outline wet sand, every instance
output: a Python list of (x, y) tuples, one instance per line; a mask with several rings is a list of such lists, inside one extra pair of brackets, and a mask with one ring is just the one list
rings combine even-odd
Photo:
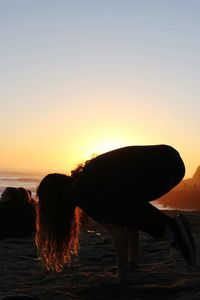
[[(3, 296), (23, 294), (38, 297), (39, 299), (58, 300), (76, 300), (80, 299), (99, 300), (117, 299), (124, 300), (154, 299), (163, 300), (181, 299), (185, 300), (196, 299), (200, 300), (200, 265), (199, 261), (200, 231), (200, 212), (182, 212), (188, 216), (197, 245), (197, 261), (195, 267), (188, 267), (181, 256), (177, 255), (174, 263), (169, 257), (169, 248), (166, 242), (158, 242), (143, 232), (140, 236), (140, 248), (139, 263), (140, 267), (136, 270), (128, 270), (128, 281), (126, 285), (117, 285), (115, 276), (116, 268), (115, 255), (111, 239), (106, 230), (97, 224), (91, 221), (81, 230), (79, 260), (73, 262), (70, 268), (66, 268), (62, 273), (50, 273), (44, 270), (38, 258), (34, 242), (34, 237), (21, 239), (8, 239), (0, 241), (0, 300)], [(176, 214), (176, 211), (166, 211), (167, 214), (172, 215)]]

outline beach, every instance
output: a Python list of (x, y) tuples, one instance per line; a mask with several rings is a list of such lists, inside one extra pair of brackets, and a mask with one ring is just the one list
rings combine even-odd
[[(79, 258), (73, 261), (70, 267), (66, 267), (64, 271), (60, 273), (54, 273), (46, 271), (38, 258), (33, 236), (29, 238), (17, 239), (6, 239), (0, 241), (0, 299), (4, 296), (23, 294), (36, 297), (40, 299), (57, 300), (67, 299), (71, 300), (86, 299), (91, 300), (124, 299), (122, 300), (149, 299), (200, 299), (200, 270), (199, 255), (200, 233), (200, 212), (190, 211), (191, 212), (180, 212), (186, 214), (189, 220), (197, 246), (197, 260), (195, 266), (188, 267), (180, 255), (176, 255), (176, 260), (172, 261), (169, 256), (169, 246), (164, 242), (158, 242), (150, 236), (144, 233), (140, 233), (140, 251), (138, 264), (138, 268), (133, 270), (128, 270), (128, 280), (126, 284), (118, 284), (116, 280), (116, 265), (114, 249), (111, 238), (105, 229), (90, 219), (88, 223), (81, 228)], [(167, 214), (172, 215), (179, 213), (178, 211), (166, 211)]]

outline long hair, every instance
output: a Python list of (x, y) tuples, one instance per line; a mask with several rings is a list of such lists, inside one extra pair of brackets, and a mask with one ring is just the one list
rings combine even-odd
[(25, 188), (21, 187), (17, 188), (18, 192), (19, 204), (22, 206), (20, 207), (27, 206), (34, 204), (31, 202), (33, 202), (29, 193)]
[(47, 270), (52, 270), (58, 272), (62, 271), (65, 264), (70, 263), (72, 255), (78, 255), (80, 221), (79, 223), (80, 215), (80, 210), (73, 202), (71, 195), (73, 183), (72, 182), (72, 177), (57, 173), (53, 174), (50, 174), (43, 178), (37, 190), (38, 201), (36, 205), (36, 237), (35, 239), (41, 261)]

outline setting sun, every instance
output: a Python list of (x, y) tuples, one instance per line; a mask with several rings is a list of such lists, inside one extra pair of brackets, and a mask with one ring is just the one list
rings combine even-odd
[(69, 171), (78, 165), (78, 164), (83, 163), (87, 160), (88, 160), (96, 156), (114, 149), (126, 146), (132, 144), (130, 139), (125, 139), (118, 137), (119, 138), (116, 137), (100, 138), (100, 135), (96, 135), (99, 136), (95, 138), (93, 137), (89, 138), (89, 136), (82, 141), (78, 140), (78, 144), (74, 143), (71, 146), (70, 151), (65, 152), (65, 157), (63, 152), (62, 159), (66, 162), (62, 165), (65, 165), (65, 169)]
[(118, 148), (125, 146), (126, 146), (126, 143), (122, 140), (112, 140), (107, 139), (93, 143), (91, 143), (91, 149), (88, 149), (88, 153), (87, 151), (86, 156), (93, 156), (101, 154), (112, 150)]

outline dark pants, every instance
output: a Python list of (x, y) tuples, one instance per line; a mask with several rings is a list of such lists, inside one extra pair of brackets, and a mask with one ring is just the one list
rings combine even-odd
[[(121, 179), (115, 187), (116, 192), (115, 193), (116, 199), (124, 199), (125, 206), (123, 209), (123, 201), (119, 200), (120, 205), (118, 209), (119, 213), (119, 221), (121, 217), (121, 224), (129, 227), (129, 226), (148, 233), (157, 239), (162, 236), (163, 232), (167, 225), (173, 228), (174, 220), (150, 203), (152, 201), (164, 195), (176, 186), (182, 179), (185, 173), (185, 169), (183, 161), (176, 151), (168, 160), (163, 161), (158, 158), (157, 163), (153, 166), (149, 165), (149, 171), (142, 168), (135, 175), (135, 172), (128, 174)], [(131, 199), (128, 202), (127, 199)]]

